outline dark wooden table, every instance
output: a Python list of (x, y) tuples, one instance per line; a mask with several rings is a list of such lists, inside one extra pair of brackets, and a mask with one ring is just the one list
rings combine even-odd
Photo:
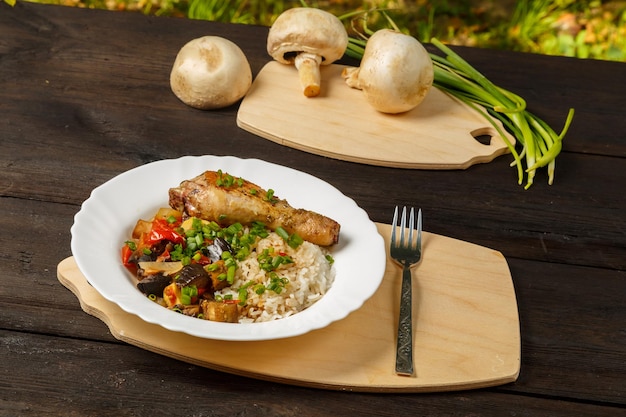
[[(324, 416), (475, 415), (574, 416), (626, 415), (626, 133), (626, 64), (463, 48), (456, 50), (495, 82), (527, 98), (529, 108), (559, 130), (570, 106), (578, 111), (558, 161), (555, 185), (548, 186), (543, 170), (529, 191), (518, 185), (508, 155), (461, 172), (391, 169), (338, 161), (287, 148), (245, 132), (235, 125), (237, 106), (207, 113), (184, 106), (169, 90), (168, 75), (178, 49), (191, 38), (212, 34), (229, 38), (245, 50), (255, 74), (269, 59), (265, 51), (266, 28), (21, 3), (12, 8), (0, 1), (0, 297), (0, 416), (156, 416), (161, 415), (192, 416)], [(291, 386), (226, 374), (171, 359), (122, 343), (112, 337), (104, 323), (82, 311), (75, 296), (57, 281), (56, 266), (70, 254), (70, 230), (74, 215), (93, 188), (129, 169), (149, 162), (192, 154), (230, 155), (259, 158), (308, 172), (336, 186), (365, 209), (374, 221), (388, 222), (396, 204), (419, 205), (427, 215), (426, 230), (500, 250), (509, 263), (518, 300), (522, 337), (521, 374), (516, 382), (499, 387), (461, 392), (418, 394), (353, 393)]]

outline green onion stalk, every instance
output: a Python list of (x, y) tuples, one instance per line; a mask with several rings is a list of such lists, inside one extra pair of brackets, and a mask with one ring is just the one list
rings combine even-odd
[[(545, 122), (527, 110), (525, 100), (521, 97), (495, 85), (460, 56), (437, 39), (432, 37), (431, 43), (441, 51), (444, 56), (430, 53), (434, 68), (434, 86), (463, 102), (486, 118), (505, 142), (514, 159), (510, 165), (517, 168), (518, 184), (522, 184), (526, 175), (525, 190), (532, 186), (537, 169), (547, 166), (549, 184), (553, 184), (555, 171), (555, 161), (562, 148), (562, 141), (573, 119), (574, 109), (570, 108), (562, 131), (559, 135)], [(362, 59), (368, 37), (374, 32), (364, 27), (358, 37), (350, 37), (346, 55), (358, 59)], [(509, 140), (496, 120), (500, 121), (505, 128), (513, 135), (521, 146), (521, 152), (517, 150), (516, 145)], [(364, 12), (356, 12), (339, 17), (344, 19)], [(394, 29), (398, 30), (397, 26), (385, 15)]]

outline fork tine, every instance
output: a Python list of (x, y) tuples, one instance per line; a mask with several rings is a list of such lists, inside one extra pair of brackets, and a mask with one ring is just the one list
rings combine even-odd
[(422, 212), (420, 208), (418, 212), (417, 227), (417, 240), (416, 245), (418, 250), (421, 250), (421, 245), (422, 225)]
[(392, 224), (391, 241), (391, 245), (394, 246), (396, 245), (396, 229), (398, 217), (398, 206), (396, 206), (394, 212), (394, 214)]
[(400, 246), (403, 247), (405, 246), (406, 223), (406, 206), (402, 208), (401, 223), (401, 231), (400, 242)]
[(415, 221), (415, 216), (414, 209), (412, 206), (410, 210), (409, 221), (409, 230), (407, 248), (413, 248), (414, 246), (413, 236)]

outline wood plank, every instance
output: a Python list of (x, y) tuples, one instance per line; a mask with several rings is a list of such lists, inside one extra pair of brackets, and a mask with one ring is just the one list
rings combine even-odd
[[(620, 269), (626, 268), (626, 218), (623, 214), (626, 198), (619, 184), (626, 184), (626, 170), (622, 159), (564, 153), (560, 161), (561, 173), (552, 187), (539, 182), (526, 192), (516, 185), (514, 177), (503, 178), (502, 172), (510, 172), (504, 156), (495, 161), (463, 171), (441, 171), (401, 170), (356, 165), (321, 157), (303, 158), (300, 151), (282, 147), (264, 139), (247, 137), (236, 131), (225, 141), (217, 140), (208, 146), (199, 141), (190, 140), (183, 147), (175, 132), (183, 127), (183, 118), (173, 124), (160, 124), (165, 136), (147, 135), (130, 142), (123, 136), (96, 137), (88, 128), (83, 130), (84, 147), (70, 146), (55, 138), (37, 136), (38, 129), (45, 129), (45, 125), (33, 119), (23, 119), (24, 130), (30, 138), (29, 147), (40, 150), (37, 158), (19, 151), (21, 138), (9, 139), (2, 146), (9, 152), (0, 154), (0, 189), (5, 196), (53, 201), (78, 205), (89, 196), (91, 190), (119, 173), (154, 159), (180, 157), (192, 148), (202, 153), (231, 154), (259, 158), (308, 172), (329, 182), (352, 198), (377, 222), (389, 222), (395, 205), (408, 204), (405, 198), (399, 198), (407, 189), (416, 191), (417, 204), (422, 207), (429, 231), (498, 249), (507, 257), (543, 260)], [(354, 172), (356, 168), (367, 181), (355, 181)], [(201, 136), (203, 129), (199, 123), (192, 131)], [(587, 218), (594, 218), (594, 228), (588, 227)], [(388, 181), (395, 176), (402, 176), (402, 181)], [(110, 117), (116, 118), (118, 111), (110, 110)], [(136, 152), (135, 148), (147, 150), (143, 154)]]
[[(580, 96), (588, 97), (588, 103), (560, 87), (563, 79), (584, 75), (590, 63), (550, 57), (534, 57), (548, 69), (528, 69), (528, 77), (536, 79), (546, 103), (566, 102), (559, 95), (575, 101), (581, 119), (590, 117), (598, 123), (574, 123), (577, 130), (558, 161), (555, 185), (547, 187), (545, 172), (540, 172), (533, 187), (526, 192), (517, 184), (507, 156), (462, 172), (435, 172), (386, 170), (315, 157), (266, 141), (236, 127), (236, 106), (216, 112), (202, 112), (183, 106), (168, 88), (169, 56), (175, 56), (179, 44), (190, 37), (215, 31), (224, 26), (185, 20), (185, 32), (177, 30), (181, 21), (107, 12), (70, 10), (21, 3), (0, 17), (18, 19), (21, 24), (0, 25), (3, 39), (23, 38), (28, 47), (14, 52), (11, 41), (4, 44), (2, 67), (8, 76), (2, 79), (2, 120), (10, 126), (20, 126), (3, 138), (3, 151), (0, 155), (0, 166), (7, 168), (0, 177), (1, 195), (77, 204), (87, 198), (91, 189), (119, 173), (146, 162), (189, 154), (236, 154), (243, 157), (258, 157), (317, 175), (350, 194), (378, 222), (388, 222), (390, 206), (406, 203), (388, 196), (402, 195), (403, 189), (419, 190), (420, 205), (429, 213), (429, 231), (496, 248), (508, 256), (623, 269), (626, 265), (626, 237), (618, 231), (626, 228), (626, 220), (622, 213), (626, 198), (620, 187), (626, 176), (623, 159), (614, 157), (626, 155), (616, 127), (622, 120), (615, 108), (604, 107), (607, 95), (622, 87), (600, 78), (593, 83), (581, 84)], [(505, 70), (506, 66), (523, 67), (524, 54), (494, 53), (498, 60), (488, 61), (471, 48), (465, 52), (503, 82), (519, 82)], [(266, 28), (228, 28), (229, 37), (242, 44), (253, 45), (264, 36)], [(109, 36), (116, 24), (133, 30), (133, 39), (147, 47), (136, 49), (120, 38)], [(248, 51), (256, 73), (268, 59), (256, 49)], [(600, 62), (592, 67), (602, 74), (625, 64)], [(580, 220), (592, 216), (598, 219), (598, 226), (591, 230)], [(537, 92), (525, 82), (519, 85), (527, 90), (531, 107)], [(122, 57), (126, 64), (107, 65), (111, 56)], [(110, 93), (103, 97), (90, 87), (96, 83)], [(561, 213), (555, 221), (544, 222), (555, 209)], [(24, 146), (37, 150), (37, 157), (21, 151)], [(66, 12), (72, 17), (73, 26), (60, 19)], [(353, 169), (369, 181), (354, 181)], [(3, 27), (17, 27), (16, 33), (3, 34)], [(448, 203), (456, 200), (464, 216)], [(68, 138), (81, 137), (80, 147)], [(401, 174), (403, 182), (387, 180)], [(594, 148), (602, 137), (603, 149)], [(53, 38), (55, 42), (54, 54), (49, 47)], [(618, 104), (625, 95), (615, 94)]]
[[(626, 310), (621, 302), (611, 299), (622, 298), (626, 292), (626, 283), (623, 272), (605, 269), (600, 269), (509, 259), (509, 263), (514, 280), (519, 305), (522, 336), (522, 370), (515, 387), (532, 394), (571, 398), (580, 398), (580, 385), (594, 385), (594, 399), (616, 404), (626, 404), (626, 394), (624, 390), (623, 377), (626, 373), (626, 334), (623, 323), (626, 323)], [(575, 374), (580, 375), (575, 379), (571, 376)]]
[[(526, 97), (530, 109), (558, 128), (571, 104), (578, 111), (558, 162), (555, 186), (546, 186), (543, 172), (529, 191), (521, 191), (505, 157), (458, 173), (389, 169), (331, 160), (270, 143), (235, 127), (236, 106), (216, 112), (201, 112), (185, 107), (171, 95), (166, 84), (170, 64), (179, 47), (191, 38), (219, 32), (245, 45), (255, 74), (269, 59), (262, 50), (267, 28), (219, 25), (214, 23), (20, 3), (13, 9), (0, 0), (0, 125), (3, 132), (0, 156), (0, 245), (0, 321), (4, 378), (0, 384), (0, 415), (150, 415), (169, 414), (342, 415), (448, 415), (452, 413), (490, 415), (624, 415), (624, 348), (623, 269), (626, 261), (624, 175), (623, 109), (626, 105), (626, 84), (615, 84), (616, 74), (625, 73), (626, 64), (458, 48), (462, 55), (494, 81)], [(162, 357), (116, 341), (100, 321), (82, 312), (74, 296), (56, 282), (55, 265), (69, 254), (69, 230), (74, 212), (94, 187), (126, 169), (154, 160), (201, 152), (256, 157), (309, 172), (348, 192), (376, 221), (388, 223), (393, 205), (411, 203), (426, 209), (428, 231), (496, 248), (508, 258), (518, 296), (522, 333), (522, 370), (517, 382), (500, 388), (460, 393), (386, 396), (354, 393), (324, 392), (231, 376)], [(404, 198), (405, 187), (413, 192)]]
[[(602, 268), (593, 268), (507, 258), (517, 295), (522, 333), (522, 366), (519, 381), (506, 387), (515, 392), (537, 394), (548, 390), (552, 395), (570, 399), (589, 398), (610, 403), (622, 403), (626, 401), (621, 382), (626, 370), (623, 359), (625, 342), (622, 323), (626, 322), (626, 311), (620, 308), (626, 288), (626, 282), (619, 271)], [(100, 341), (116, 342), (105, 325), (82, 311), (74, 295), (57, 282), (55, 265), (71, 253), (69, 249), (69, 230), (76, 207), (71, 205), (44, 203), (37, 201), (2, 197), (0, 204), (4, 215), (0, 217), (0, 245), (7, 249), (0, 253), (0, 295), (4, 299), (0, 306), (0, 328)], [(583, 326), (580, 320), (581, 316), (585, 318)], [(589, 287), (590, 281), (598, 283)]]
[(0, 389), (0, 415), (39, 416), (118, 416), (151, 417), (165, 415), (215, 415), (298, 416), (332, 417), (346, 415), (393, 417), (415, 415), (450, 416), (450, 410), (456, 410), (464, 415), (499, 416), (513, 414), (537, 417), (548, 415), (556, 417), (594, 417), (600, 415), (625, 416), (624, 410), (613, 406), (580, 402), (557, 401), (547, 398), (509, 394), (505, 392), (488, 390), (441, 394), (388, 394), (350, 393), (289, 386), (266, 381), (260, 381), (222, 373), (171, 359), (131, 346), (0, 330), (0, 342), (3, 354), (3, 375), (11, 377)]
[[(42, 89), (47, 79), (49, 87), (65, 88), (67, 94), (82, 90), (82, 95), (89, 95), (91, 83), (98, 82), (113, 86), (126, 93), (126, 98), (120, 96), (119, 100), (134, 107), (138, 98), (155, 106), (181, 105), (168, 92), (167, 78), (176, 53), (188, 40), (208, 34), (227, 33), (230, 39), (243, 46), (255, 74), (270, 59), (263, 50), (268, 28), (228, 26), (225, 33), (219, 23), (169, 18), (148, 17), (126, 12), (122, 16), (105, 11), (60, 10), (54, 7), (20, 3), (14, 9), (2, 4), (4, 11), (0, 16), (0, 36), (4, 39), (19, 39), (29, 46), (12, 55), (12, 41), (1, 47), (5, 55), (3, 65), (11, 76), (3, 80), (3, 93), (8, 97), (24, 95), (32, 88)], [(626, 73), (626, 63), (532, 55), (535, 65), (529, 67), (526, 63), (526, 55), (507, 51), (490, 51), (489, 55), (475, 49), (458, 47), (458, 52), (496, 83), (517, 93), (527, 99), (529, 109), (553, 124), (556, 130), (561, 126), (570, 106), (577, 108), (577, 116), (564, 146), (566, 151), (612, 156), (626, 156), (626, 147), (616, 126), (620, 126), (622, 121), (619, 109), (626, 107), (626, 83), (614, 83), (614, 73)], [(110, 65), (110, 56), (122, 56), (125, 64)], [(521, 76), (511, 68), (522, 70), (526, 76)], [(96, 103), (105, 98), (94, 95), (93, 99)], [(354, 64), (355, 60), (343, 60), (342, 63)], [(20, 67), (20, 71), (10, 72), (11, 68)], [(111, 94), (116, 95), (114, 88), (107, 88)], [(55, 47), (52, 51), (49, 46), (54, 39)], [(602, 137), (602, 143), (598, 142), (594, 137)], [(93, 44), (99, 45), (98, 49), (90, 48)], [(32, 79), (40, 81), (33, 86)], [(109, 36), (115, 32), (120, 36)]]

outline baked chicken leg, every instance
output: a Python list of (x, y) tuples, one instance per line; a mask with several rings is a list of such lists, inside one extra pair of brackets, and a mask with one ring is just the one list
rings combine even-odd
[(272, 230), (281, 227), (291, 234), (296, 233), (303, 239), (321, 246), (329, 246), (338, 242), (340, 226), (336, 221), (315, 212), (303, 209), (297, 209), (290, 206), (286, 200), (282, 200), (274, 196), (272, 190), (265, 190), (255, 184), (240, 178), (236, 178), (220, 171), (208, 171), (190, 180), (185, 180), (177, 187), (169, 189), (169, 203), (171, 207), (185, 213), (189, 216), (215, 221), (222, 225), (237, 223), (248, 225), (256, 221), (262, 222)]

